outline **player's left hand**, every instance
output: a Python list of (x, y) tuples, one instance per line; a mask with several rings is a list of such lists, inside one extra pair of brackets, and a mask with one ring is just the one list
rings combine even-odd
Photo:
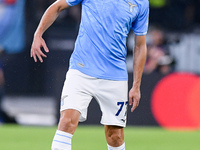
[(132, 105), (131, 112), (132, 112), (139, 106), (139, 102), (141, 97), (140, 88), (136, 87), (133, 86), (129, 92), (129, 105)]

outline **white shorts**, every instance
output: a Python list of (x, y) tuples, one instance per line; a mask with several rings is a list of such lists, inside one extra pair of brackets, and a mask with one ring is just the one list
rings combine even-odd
[(92, 98), (95, 98), (99, 104), (102, 112), (101, 124), (106, 125), (113, 125), (125, 127), (126, 125), (127, 108), (128, 102), (128, 82), (126, 81), (117, 81), (100, 79), (86, 75), (77, 70), (73, 69), (71, 69), (66, 73), (66, 78), (62, 92), (61, 99), (61, 107), (60, 111), (62, 111), (68, 109), (73, 109), (77, 110), (81, 113), (80, 120), (81, 122), (86, 120), (87, 118), (87, 110)]

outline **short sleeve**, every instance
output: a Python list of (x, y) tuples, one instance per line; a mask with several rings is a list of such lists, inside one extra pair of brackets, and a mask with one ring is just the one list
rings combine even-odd
[(69, 6), (73, 6), (78, 4), (82, 2), (82, 0), (65, 0), (66, 2)]
[(143, 7), (140, 12), (137, 18), (132, 24), (132, 28), (136, 36), (137, 35), (139, 36), (146, 35), (148, 30), (149, 21), (148, 17), (149, 19), (149, 3), (144, 5), (147, 5)]

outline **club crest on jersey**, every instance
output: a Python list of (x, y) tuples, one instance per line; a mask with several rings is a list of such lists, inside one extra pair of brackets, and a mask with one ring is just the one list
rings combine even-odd
[(127, 1), (127, 3), (128, 3), (130, 7), (129, 7), (131, 14), (133, 12), (133, 8), (138, 6)]

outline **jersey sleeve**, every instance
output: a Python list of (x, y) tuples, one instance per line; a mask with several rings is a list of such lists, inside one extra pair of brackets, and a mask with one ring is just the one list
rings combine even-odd
[(139, 36), (146, 35), (148, 30), (149, 21), (148, 17), (149, 19), (149, 3), (145, 5), (141, 10), (137, 18), (132, 24), (132, 28), (134, 33)]
[(84, 0), (65, 0), (66, 2), (69, 6), (73, 6), (78, 4), (82, 2)]

